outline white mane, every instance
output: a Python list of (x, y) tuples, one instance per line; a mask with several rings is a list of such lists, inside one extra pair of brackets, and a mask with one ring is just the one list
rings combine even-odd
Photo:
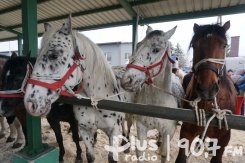
[[(86, 68), (85, 72), (88, 68), (91, 70), (91, 75), (95, 75), (93, 77), (94, 82), (98, 82), (101, 78), (102, 73), (105, 77), (106, 78), (113, 83), (116, 84), (116, 79), (111, 67), (110, 66), (107, 61), (101, 49), (87, 37), (85, 35), (81, 34), (76, 31), (73, 31), (73, 36), (75, 37), (79, 50), (80, 54), (84, 54), (84, 55), (86, 62)], [(97, 71), (97, 77), (96, 75), (95, 71), (96, 73)]]

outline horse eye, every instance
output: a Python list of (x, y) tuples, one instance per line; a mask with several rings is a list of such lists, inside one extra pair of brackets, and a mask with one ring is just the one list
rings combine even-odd
[(56, 54), (52, 54), (47, 57), (51, 60), (54, 60), (58, 58), (58, 55)]
[(225, 44), (223, 47), (224, 49), (228, 47), (228, 44)]
[(155, 53), (157, 53), (161, 50), (158, 48), (154, 48), (152, 52)]

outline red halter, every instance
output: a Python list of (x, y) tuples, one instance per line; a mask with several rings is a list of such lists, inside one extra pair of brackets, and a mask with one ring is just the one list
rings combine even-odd
[[(168, 54), (168, 49), (167, 47), (162, 58), (160, 61), (147, 67), (140, 66), (132, 64), (128, 64), (126, 68), (129, 69), (127, 68), (132, 68), (145, 72), (148, 78), (148, 80), (144, 82), (147, 84), (150, 85), (153, 83), (153, 79), (151, 78), (153, 78), (160, 74), (162, 70), (165, 57), (167, 56), (169, 61), (173, 64), (174, 62), (175, 64), (175, 61), (171, 59), (169, 55)], [(150, 70), (156, 68), (158, 66), (160, 66), (159, 71), (155, 74), (151, 75)]]
[[(72, 95), (66, 91), (62, 90), (62, 87), (66, 81), (72, 73), (78, 66), (75, 62), (74, 62), (72, 66), (70, 68), (66, 73), (60, 80), (53, 83), (48, 83), (40, 81), (35, 79), (29, 78), (27, 82), (29, 84), (37, 85), (48, 88), (49, 89), (54, 90), (56, 91), (60, 89), (60, 94), (64, 96), (71, 97), (72, 97)], [(74, 60), (84, 60), (84, 58), (82, 58), (80, 54), (75, 53), (75, 55), (73, 57)], [(78, 90), (74, 92), (77, 93), (78, 93), (83, 91), (84, 87), (84, 82), (82, 79), (82, 87)], [(83, 70), (81, 67), (81, 71), (83, 72)]]

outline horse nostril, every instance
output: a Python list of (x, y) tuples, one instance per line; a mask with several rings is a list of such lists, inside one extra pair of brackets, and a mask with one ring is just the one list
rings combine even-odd
[(28, 102), (28, 110), (32, 113), (34, 113), (35, 109), (36, 110), (35, 106), (33, 102)]
[(204, 88), (201, 84), (197, 83), (196, 87), (196, 91), (199, 92), (205, 91), (204, 90)]
[(213, 90), (217, 92), (219, 89), (218, 83), (215, 83), (213, 87)]
[(133, 80), (132, 77), (129, 77), (129, 84), (132, 84)]

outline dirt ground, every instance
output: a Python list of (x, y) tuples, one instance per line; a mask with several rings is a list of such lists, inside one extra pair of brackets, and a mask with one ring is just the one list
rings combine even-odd
[[(228, 153), (227, 156), (223, 156), (223, 163), (243, 163), (245, 159), (245, 141), (244, 134), (245, 136), (245, 131), (232, 130), (232, 134), (231, 139), (229, 144), (231, 153)], [(76, 149), (71, 137), (71, 134), (68, 134), (69, 124), (61, 122), (64, 141), (66, 152), (64, 162), (67, 163), (75, 162)], [(106, 135), (100, 130), (98, 130), (98, 141), (95, 146), (95, 150), (96, 158), (95, 163), (106, 163), (108, 154), (104, 147), (105, 144), (108, 144), (108, 139)], [(0, 139), (0, 163), (11, 163), (12, 156), (13, 152), (17, 151), (20, 149), (14, 150), (11, 149), (12, 143), (5, 143), (6, 139), (2, 138), (4, 139)], [(45, 118), (42, 118), (42, 134), (43, 142), (47, 143), (51, 146), (58, 147), (54, 134)], [(174, 136), (170, 143), (170, 148), (169, 157), (170, 155), (169, 163), (174, 163), (177, 156), (178, 150), (178, 143), (179, 137), (180, 127), (178, 127)], [(136, 162), (135, 159), (135, 151), (131, 151), (127, 156), (123, 153), (119, 153), (119, 163), (132, 163)], [(158, 150), (154, 151), (147, 150), (145, 155), (148, 163), (152, 162), (156, 162), (156, 163), (160, 162), (160, 158), (158, 154)], [(203, 154), (198, 157), (192, 156), (189, 161), (190, 162), (206, 163), (210, 161), (211, 155)], [(158, 133), (154, 130), (148, 132), (148, 140), (152, 139), (156, 139)], [(83, 153), (82, 152), (83, 161), (86, 163), (85, 148), (83, 142), (80, 142), (81, 147), (82, 145)], [(136, 135), (136, 131), (132, 126), (132, 135)], [(235, 152), (235, 148), (240, 149)], [(157, 156), (159, 158), (155, 161), (154, 161)]]

